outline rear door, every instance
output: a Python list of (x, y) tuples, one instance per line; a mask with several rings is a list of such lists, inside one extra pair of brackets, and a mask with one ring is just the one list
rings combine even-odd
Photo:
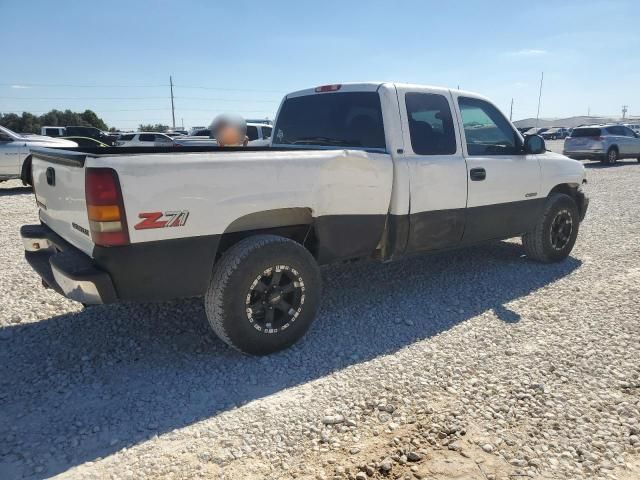
[(538, 156), (524, 154), (521, 137), (502, 113), (491, 103), (483, 99), (461, 96), (457, 96), (456, 103), (460, 127), (463, 134), (463, 150), (466, 161), (468, 182), (468, 194), (465, 231), (463, 241), (469, 243), (496, 238), (505, 238), (523, 233), (530, 229), (538, 217), (543, 194), (540, 190), (541, 173)]
[(403, 130), (405, 150), (402, 158), (409, 168), (410, 189), (409, 234), (406, 249), (406, 253), (444, 248), (454, 246), (461, 241), (464, 229), (465, 210), (467, 199), (467, 169), (454, 119), (451, 93), (444, 89), (397, 87), (402, 124), (409, 127)]

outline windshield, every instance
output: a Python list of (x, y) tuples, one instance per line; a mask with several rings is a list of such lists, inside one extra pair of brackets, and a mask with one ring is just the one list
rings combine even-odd
[(5, 141), (19, 139), (24, 137), (3, 126), (0, 126), (0, 140), (4, 140)]
[(364, 148), (386, 149), (380, 99), (377, 92), (344, 92), (338, 93), (302, 96), (285, 100), (274, 128), (274, 145), (310, 145)]

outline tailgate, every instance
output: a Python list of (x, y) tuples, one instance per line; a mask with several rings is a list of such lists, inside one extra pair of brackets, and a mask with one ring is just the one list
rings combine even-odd
[(40, 220), (65, 240), (91, 256), (94, 245), (90, 237), (85, 195), (85, 153), (41, 148), (32, 148), (32, 165), (33, 183), (36, 200), (40, 210)]

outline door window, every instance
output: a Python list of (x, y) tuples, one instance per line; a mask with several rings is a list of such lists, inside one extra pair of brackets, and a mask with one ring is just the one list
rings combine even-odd
[(456, 152), (455, 130), (449, 103), (443, 95), (411, 92), (405, 95), (405, 101), (407, 112), (412, 149), (417, 155), (450, 155)]
[(154, 142), (155, 140), (155, 135), (153, 134), (140, 134), (139, 137), (139, 141), (144, 142)]
[(268, 139), (271, 137), (272, 129), (271, 127), (264, 127), (263, 125), (262, 129), (263, 139)]
[(247, 126), (246, 134), (249, 140), (257, 140), (258, 138), (258, 131), (256, 126)]
[(467, 146), (468, 154), (472, 156), (495, 155), (512, 155), (520, 153), (520, 141), (511, 125), (498, 109), (486, 101), (463, 97), (459, 97), (459, 103)]

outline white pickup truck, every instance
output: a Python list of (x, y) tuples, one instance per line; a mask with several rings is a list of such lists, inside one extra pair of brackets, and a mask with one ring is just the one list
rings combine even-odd
[(49, 287), (84, 304), (160, 300), (203, 295), (209, 323), (220, 338), (242, 352), (264, 355), (290, 346), (303, 335), (316, 315), (321, 295), (320, 265), (356, 259), (394, 260), (420, 252), (457, 248), (484, 241), (521, 236), (527, 256), (546, 263), (563, 260), (572, 250), (589, 202), (580, 187), (586, 180), (582, 163), (547, 151), (540, 136), (523, 137), (488, 99), (468, 92), (423, 86), (388, 83), (362, 83), (323, 86), (288, 94), (281, 103), (270, 148), (186, 147), (178, 151), (158, 148), (141, 151), (114, 148), (92, 153), (41, 149), (33, 153), (33, 175), (41, 225), (24, 225), (21, 231), (27, 259)]

